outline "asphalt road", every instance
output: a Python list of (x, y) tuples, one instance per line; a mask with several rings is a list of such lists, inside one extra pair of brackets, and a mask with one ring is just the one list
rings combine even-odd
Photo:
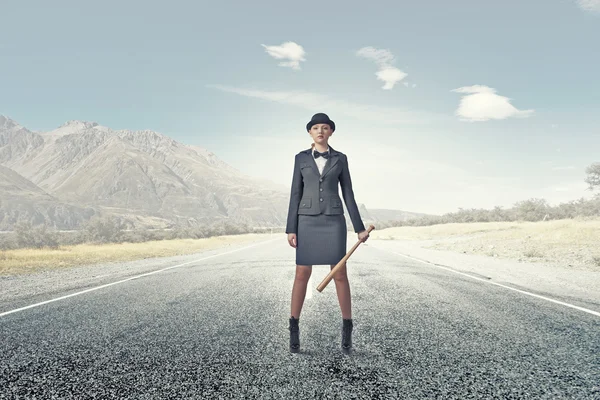
[[(112, 285), (0, 316), (0, 399), (68, 399), (297, 398), (377, 399), (381, 398), (500, 399), (600, 399), (600, 317), (407, 259), (380, 249), (370, 241), (358, 248), (347, 264), (353, 300), (354, 352), (346, 356), (340, 351), (341, 315), (333, 280), (321, 294), (315, 289), (329, 269), (325, 266), (315, 266), (300, 320), (302, 353), (289, 354), (288, 320), (294, 271), (294, 252), (282, 237), (265, 243), (202, 260), (203, 254), (194, 255), (185, 266), (167, 258), (159, 269), (174, 267), (127, 281), (115, 276)], [(29, 304), (60, 297), (60, 292), (42, 298), (33, 296)], [(98, 285), (93, 283), (67, 291), (72, 294)], [(3, 303), (2, 312), (23, 305)], [(349, 249), (357, 236), (350, 235)]]

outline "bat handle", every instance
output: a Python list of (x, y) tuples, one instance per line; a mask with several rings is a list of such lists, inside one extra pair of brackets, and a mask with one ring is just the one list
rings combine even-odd
[[(318, 286), (317, 289), (321, 293), (323, 290), (333, 278), (335, 275), (342, 267), (346, 262), (362, 241), (357, 241), (353, 247), (347, 253), (342, 259), (329, 273)], [(375, 229), (374, 225), (371, 224), (367, 230), (368, 233)]]

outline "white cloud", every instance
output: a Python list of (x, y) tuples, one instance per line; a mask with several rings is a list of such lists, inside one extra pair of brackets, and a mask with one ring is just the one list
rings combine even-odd
[(370, 47), (364, 47), (358, 50), (356, 54), (359, 56), (369, 59), (375, 62), (381, 66), (391, 65), (394, 61), (394, 56), (389, 50), (385, 49), (378, 49), (368, 46)]
[(282, 61), (277, 65), (285, 67), (290, 67), (295, 70), (300, 70), (300, 61), (306, 61), (304, 57), (306, 53), (303, 47), (294, 42), (289, 41), (284, 43), (279, 46), (269, 46), (262, 44), (262, 45), (267, 53), (276, 59), (286, 59), (290, 61)]
[(577, 3), (580, 8), (587, 11), (591, 11), (600, 12), (600, 0), (577, 0)]
[(428, 112), (408, 111), (395, 107), (391, 107), (377, 106), (346, 101), (332, 98), (322, 94), (304, 91), (268, 91), (264, 90), (240, 88), (221, 85), (206, 85), (209, 87), (245, 96), (298, 106), (310, 110), (327, 110), (327, 113), (335, 120), (332, 115), (339, 114), (367, 121), (371, 121), (377, 124), (416, 123), (427, 123), (442, 119), (447, 119), (447, 116)]
[(383, 90), (390, 90), (399, 82), (407, 76), (407, 74), (399, 69), (393, 66), (394, 58), (393, 54), (388, 49), (378, 49), (371, 47), (363, 47), (356, 52), (356, 55), (373, 61), (378, 65), (379, 69), (375, 74), (378, 80), (384, 81)]
[(380, 70), (376, 73), (377, 78), (385, 83), (382, 89), (387, 90), (392, 89), (396, 83), (402, 80), (407, 74), (394, 67), (387, 67)]
[(510, 99), (496, 94), (496, 90), (492, 88), (482, 85), (475, 85), (473, 86), (463, 87), (451, 90), (454, 92), (468, 94), (462, 97), (458, 108), (456, 114), (461, 120), (470, 121), (486, 121), (490, 119), (504, 119), (510, 117), (529, 117), (535, 110), (519, 110), (510, 104)]

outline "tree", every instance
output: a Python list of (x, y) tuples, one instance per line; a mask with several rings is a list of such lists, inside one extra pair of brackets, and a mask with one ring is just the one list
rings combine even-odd
[(589, 190), (593, 190), (596, 188), (600, 188), (600, 161), (592, 164), (586, 168), (585, 172), (588, 176), (586, 177), (585, 182), (589, 184)]
[(532, 198), (528, 200), (522, 201), (515, 203), (514, 208), (516, 212), (517, 218), (527, 221), (538, 221), (543, 219), (550, 207), (545, 199)]
[(21, 220), (15, 224), (14, 228), (16, 236), (16, 241), (19, 248), (42, 248), (44, 247), (57, 248), (59, 244), (57, 235), (55, 231), (49, 231), (46, 223), (33, 226), (30, 221)]
[(122, 239), (124, 226), (123, 222), (118, 218), (111, 216), (94, 216), (84, 226), (83, 234), (88, 242), (103, 243), (118, 242)]

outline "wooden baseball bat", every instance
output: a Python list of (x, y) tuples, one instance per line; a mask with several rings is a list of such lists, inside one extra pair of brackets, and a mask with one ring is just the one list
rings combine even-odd
[[(319, 285), (316, 289), (320, 292), (324, 291), (323, 290), (333, 278), (337, 272), (341, 269), (348, 259), (356, 249), (362, 242), (360, 239), (347, 253), (330, 272)], [(375, 229), (374, 225), (370, 225), (366, 232), (370, 233), (374, 229)]]

